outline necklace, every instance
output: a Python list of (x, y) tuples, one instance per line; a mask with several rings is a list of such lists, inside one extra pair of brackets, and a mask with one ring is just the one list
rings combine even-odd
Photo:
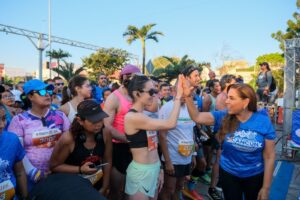
[(90, 156), (93, 156), (94, 151), (95, 147), (92, 149), (88, 149)]

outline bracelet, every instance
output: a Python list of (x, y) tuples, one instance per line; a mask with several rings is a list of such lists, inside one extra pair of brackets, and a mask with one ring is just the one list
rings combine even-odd
[(82, 174), (81, 167), (80, 165), (79, 168), (79, 174)]
[(193, 152), (192, 156), (193, 154), (193, 156), (197, 156), (197, 152)]

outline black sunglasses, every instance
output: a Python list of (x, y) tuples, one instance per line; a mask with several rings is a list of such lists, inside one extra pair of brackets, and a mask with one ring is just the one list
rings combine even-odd
[(41, 89), (43, 90), (33, 91), (32, 90), (32, 94), (35, 93), (36, 93), (40, 96), (46, 96), (46, 94), (49, 94), (50, 96), (53, 95), (53, 91), (51, 90)]
[(64, 86), (64, 83), (55, 83), (55, 86), (61, 86), (59, 85)]
[(144, 92), (149, 94), (150, 96), (154, 96), (153, 95), (158, 93), (158, 91), (156, 89), (152, 88), (148, 91), (141, 90), (140, 92)]

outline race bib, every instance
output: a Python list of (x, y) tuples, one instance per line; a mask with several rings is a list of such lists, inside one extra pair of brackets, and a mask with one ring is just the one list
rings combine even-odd
[(103, 176), (103, 172), (101, 168), (100, 170), (99, 170), (95, 173), (91, 175), (81, 175), (82, 177), (88, 179), (93, 185), (97, 183)]
[(191, 155), (194, 150), (194, 143), (195, 142), (191, 141), (180, 140), (178, 146), (178, 151), (182, 156), (186, 156), (187, 157)]
[(13, 185), (11, 181), (10, 180), (6, 180), (6, 181), (0, 183), (0, 200), (13, 199), (13, 198), (15, 195), (15, 190)]
[(158, 145), (157, 132), (155, 131), (146, 131), (147, 134), (148, 148), (149, 151), (156, 149)]
[(41, 148), (47, 148), (52, 147), (56, 144), (55, 143), (60, 137), (62, 133), (60, 129), (56, 128), (52, 129), (48, 129), (36, 131), (32, 133), (32, 142), (34, 146), (37, 146)]

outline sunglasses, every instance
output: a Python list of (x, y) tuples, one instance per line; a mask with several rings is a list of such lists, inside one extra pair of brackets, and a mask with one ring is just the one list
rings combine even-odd
[(55, 86), (61, 86), (59, 85), (64, 86), (64, 83), (55, 83)]
[(49, 94), (50, 96), (53, 95), (53, 91), (51, 90), (41, 89), (43, 90), (33, 91), (32, 92), (32, 93), (36, 93), (40, 96), (46, 96), (46, 94)]
[(154, 96), (153, 95), (158, 93), (159, 92), (155, 89), (153, 88), (148, 91), (144, 91), (142, 90), (139, 92), (144, 92), (149, 94), (150, 96)]

